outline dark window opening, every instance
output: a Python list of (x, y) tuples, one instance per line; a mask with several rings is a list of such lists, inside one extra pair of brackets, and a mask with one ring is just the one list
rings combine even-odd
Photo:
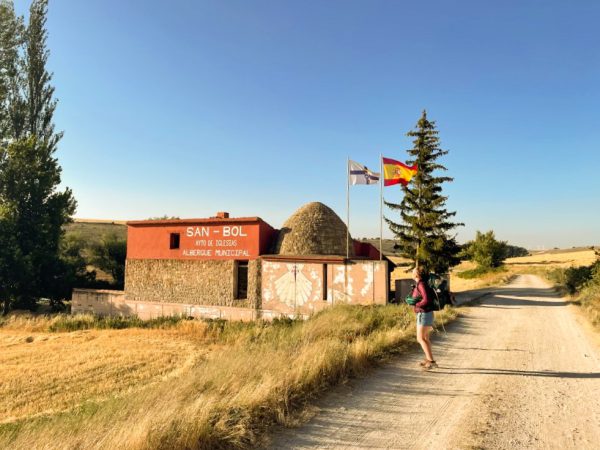
[(171, 233), (170, 236), (170, 249), (179, 249), (180, 247), (180, 233)]
[(327, 264), (323, 264), (323, 279), (322, 283), (323, 287), (322, 298), (324, 301), (327, 301), (327, 290), (328, 286), (327, 281)]
[(248, 261), (237, 261), (237, 281), (236, 292), (237, 292), (236, 299), (247, 299), (248, 281)]

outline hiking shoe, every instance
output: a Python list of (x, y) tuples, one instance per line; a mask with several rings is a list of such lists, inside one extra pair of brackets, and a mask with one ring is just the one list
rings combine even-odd
[(422, 370), (426, 370), (427, 371), (438, 367), (437, 363), (434, 361), (428, 361), (422, 366)]

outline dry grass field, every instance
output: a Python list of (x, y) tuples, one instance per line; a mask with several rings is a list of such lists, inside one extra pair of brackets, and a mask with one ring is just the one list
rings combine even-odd
[[(320, 313), (306, 322), (240, 323), (181, 321), (164, 329), (89, 330), (68, 332), (48, 332), (56, 318), (38, 318), (16, 317), (0, 323), (0, 448), (32, 449), (59, 448), (111, 449), (248, 448), (259, 443), (261, 432), (271, 424), (292, 422), (300, 405), (332, 383), (363, 372), (389, 353), (398, 351), (414, 341), (414, 315), (407, 305), (378, 307), (355, 307), (339, 306)], [(457, 316), (455, 309), (437, 313), (437, 320), (449, 320)]]
[(194, 344), (176, 332), (164, 330), (86, 330), (69, 333), (55, 333), (27, 331), (27, 319), (19, 319), (0, 329), (0, 395), (3, 400), (0, 404), (0, 423), (12, 422), (25, 418), (63, 411), (90, 400), (96, 400), (137, 390), (142, 386), (172, 377), (183, 370), (189, 369), (202, 354)]
[[(171, 448), (250, 448), (260, 443), (261, 433), (272, 423), (293, 423), (306, 400), (346, 377), (362, 373), (390, 352), (396, 352), (414, 342), (414, 316), (409, 307), (391, 305), (383, 307), (337, 307), (323, 312), (305, 322), (235, 323), (192, 321), (185, 320), (156, 329), (94, 329), (66, 332), (53, 332), (58, 321), (75, 320), (62, 317), (13, 317), (0, 323), (0, 448), (31, 449), (53, 448), (130, 449)], [(456, 291), (497, 283), (516, 273), (532, 272), (541, 274), (552, 268), (590, 264), (595, 259), (592, 251), (554, 252), (507, 260), (507, 270), (478, 279), (464, 280), (455, 274), (473, 267), (465, 262), (452, 271), (451, 288)], [(436, 313), (437, 320), (449, 321), (457, 315), (456, 309)], [(411, 275), (400, 267), (393, 274), (394, 278), (406, 278)]]

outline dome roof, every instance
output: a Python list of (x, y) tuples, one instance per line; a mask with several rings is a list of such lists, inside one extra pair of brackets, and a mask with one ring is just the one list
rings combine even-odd
[[(331, 208), (319, 202), (312, 202), (301, 207), (285, 222), (279, 234), (274, 252), (282, 255), (346, 255), (346, 245), (347, 229), (345, 224)], [(351, 237), (350, 240), (350, 256), (354, 256), (354, 252)]]

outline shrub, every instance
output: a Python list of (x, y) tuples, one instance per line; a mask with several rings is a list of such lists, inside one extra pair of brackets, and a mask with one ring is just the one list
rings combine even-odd
[(479, 266), (477, 268), (460, 272), (456, 274), (460, 278), (467, 279), (471, 279), (478, 278), (484, 275), (491, 273), (498, 273), (507, 272), (507, 269), (504, 267), (490, 268)]
[(529, 251), (525, 248), (517, 246), (511, 245), (507, 245), (507, 249), (506, 256), (508, 258), (519, 257), (530, 256), (530, 255)]
[(92, 251), (94, 256), (92, 260), (94, 265), (104, 271), (111, 274), (115, 285), (114, 287), (118, 289), (122, 289), (124, 284), (124, 277), (127, 241), (114, 233), (111, 233), (104, 236), (101, 242), (93, 247)]
[(464, 245), (462, 256), (476, 263), (479, 267), (489, 269), (501, 266), (507, 255), (507, 245), (506, 241), (499, 241), (495, 239), (494, 232), (491, 230), (485, 233), (477, 231), (475, 240)]
[(576, 293), (581, 290), (587, 282), (591, 280), (592, 276), (592, 266), (579, 266), (581, 267), (558, 268), (549, 272), (549, 277), (554, 283), (563, 288), (571, 295)]

